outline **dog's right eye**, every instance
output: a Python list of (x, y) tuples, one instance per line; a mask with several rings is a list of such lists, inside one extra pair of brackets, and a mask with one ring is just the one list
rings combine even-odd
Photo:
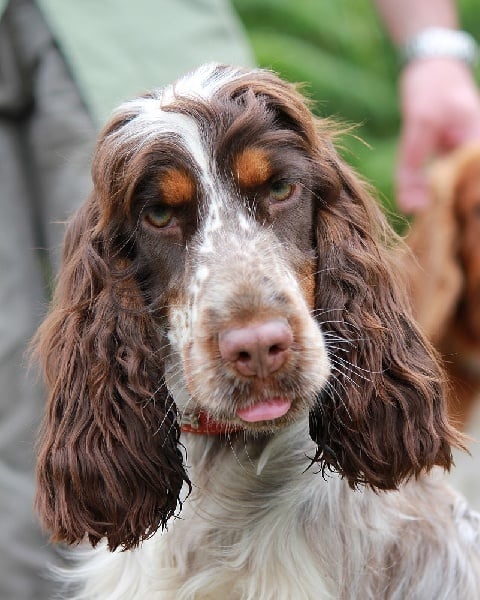
[(151, 225), (157, 228), (162, 229), (166, 228), (172, 225), (174, 221), (174, 213), (173, 209), (167, 206), (161, 205), (156, 205), (147, 209), (144, 214), (144, 219)]
[(272, 184), (270, 188), (270, 201), (277, 203), (283, 202), (287, 200), (292, 196), (295, 191), (295, 185), (289, 182), (285, 181), (279, 181)]

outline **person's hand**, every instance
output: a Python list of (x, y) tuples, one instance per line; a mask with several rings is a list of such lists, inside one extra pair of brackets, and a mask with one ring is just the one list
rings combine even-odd
[(425, 168), (429, 160), (448, 151), (465, 142), (480, 138), (480, 95), (469, 68), (460, 61), (446, 58), (415, 59), (405, 67), (400, 77), (400, 98), (403, 121), (396, 175), (397, 201), (400, 210), (407, 214), (421, 211), (429, 202), (429, 198), (425, 175)]

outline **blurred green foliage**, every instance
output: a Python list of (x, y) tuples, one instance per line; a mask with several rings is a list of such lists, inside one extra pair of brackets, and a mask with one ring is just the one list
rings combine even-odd
[[(232, 0), (246, 28), (259, 64), (273, 69), (290, 81), (307, 83), (302, 90), (314, 100), (317, 113), (322, 116), (333, 115), (342, 123), (357, 125), (351, 134), (342, 138), (343, 156), (377, 188), (381, 199), (389, 210), (394, 207), (393, 176), (400, 121), (396, 82), (399, 71), (398, 57), (380, 21), (370, 0)], [(463, 28), (469, 31), (478, 38), (480, 31), (480, 12), (477, 0), (461, 0), (458, 4)]]

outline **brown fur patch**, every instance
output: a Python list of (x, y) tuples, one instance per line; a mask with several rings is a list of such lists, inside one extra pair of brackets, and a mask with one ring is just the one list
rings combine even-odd
[(300, 276), (299, 282), (306, 302), (309, 308), (313, 310), (315, 306), (315, 265), (310, 261), (305, 267)]
[(195, 192), (195, 183), (192, 177), (184, 171), (177, 169), (171, 169), (162, 174), (159, 184), (160, 192), (164, 203), (170, 206), (176, 206), (188, 203), (193, 199)]
[(272, 174), (272, 166), (265, 150), (259, 148), (251, 147), (240, 152), (236, 157), (234, 163), (234, 174), (241, 188), (249, 189), (266, 183)]

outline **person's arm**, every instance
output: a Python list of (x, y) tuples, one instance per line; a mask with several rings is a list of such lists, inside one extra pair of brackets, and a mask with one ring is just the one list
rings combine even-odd
[(453, 48), (448, 42), (449, 30), (458, 31), (458, 19), (455, 3), (449, 0), (374, 0), (392, 40), (402, 52), (411, 41), (423, 36), (434, 27), (442, 28), (439, 39), (422, 50), (412, 53), (400, 76), (400, 100), (403, 122), (396, 173), (397, 201), (400, 209), (407, 213), (417, 212), (428, 204), (429, 198), (425, 177), (424, 168), (428, 160), (465, 142), (480, 138), (480, 96), (469, 66), (455, 43)]
[(459, 28), (456, 8), (452, 0), (373, 0), (394, 44), (401, 46), (416, 33), (430, 27), (435, 26), (455, 29)]

